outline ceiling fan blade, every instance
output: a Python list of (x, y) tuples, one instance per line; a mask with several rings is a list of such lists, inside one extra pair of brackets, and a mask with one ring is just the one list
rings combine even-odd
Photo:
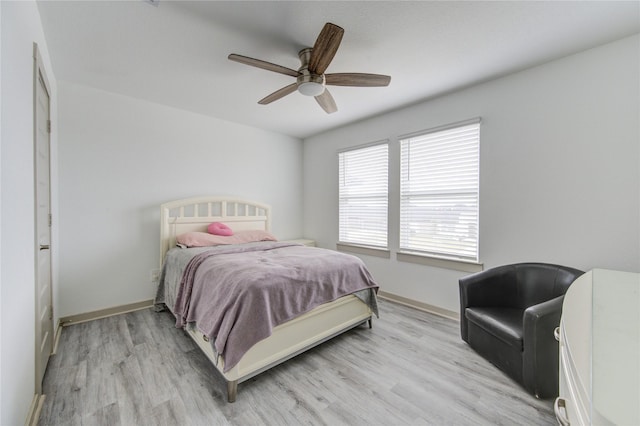
[(297, 83), (293, 83), (286, 86), (272, 93), (259, 101), (258, 103), (264, 105), (268, 104), (277, 100), (297, 90)]
[(298, 71), (282, 66), (268, 62), (253, 58), (235, 54), (230, 54), (227, 59), (234, 61), (266, 70), (296, 77), (300, 74)]
[(337, 108), (336, 104), (332, 96), (326, 87), (325, 90), (322, 94), (314, 97), (320, 106), (324, 109), (326, 113), (330, 114), (336, 112)]
[(316, 40), (310, 56), (308, 70), (313, 74), (321, 75), (325, 72), (337, 51), (344, 33), (344, 29), (332, 23), (326, 23)]
[(391, 77), (386, 75), (359, 73), (334, 73), (325, 75), (325, 81), (327, 85), (344, 86), (369, 87), (381, 87), (389, 85)]

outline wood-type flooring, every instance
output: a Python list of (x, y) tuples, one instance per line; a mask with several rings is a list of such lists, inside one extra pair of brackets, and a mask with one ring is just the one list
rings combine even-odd
[(537, 400), (478, 355), (460, 339), (458, 322), (380, 299), (380, 318), (374, 320), (373, 330), (364, 324), (239, 385), (237, 402), (227, 404), (224, 383), (207, 359), (183, 331), (174, 327), (174, 320), (169, 312), (158, 313), (148, 309), (70, 326), (63, 329), (57, 352), (50, 360), (44, 383), (45, 400), (39, 421), (41, 425), (325, 425), (555, 425), (551, 400)]

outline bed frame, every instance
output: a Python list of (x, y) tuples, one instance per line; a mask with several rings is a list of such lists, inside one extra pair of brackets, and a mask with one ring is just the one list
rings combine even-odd
[[(368, 321), (371, 328), (372, 312), (368, 306), (355, 296), (350, 295), (320, 306), (303, 315), (274, 328), (272, 335), (253, 346), (231, 370), (224, 372), (224, 359), (216, 356), (207, 338), (198, 331), (189, 327), (184, 329), (212, 363), (227, 383), (227, 393), (228, 403), (236, 400), (238, 384), (338, 335)], [(199, 231), (205, 232), (208, 225), (212, 222), (223, 222), (234, 231), (256, 229), (270, 231), (270, 220), (271, 210), (268, 205), (250, 201), (217, 197), (199, 197), (169, 202), (161, 205), (161, 228), (160, 261), (163, 262), (166, 252), (176, 244), (176, 236), (184, 232)]]

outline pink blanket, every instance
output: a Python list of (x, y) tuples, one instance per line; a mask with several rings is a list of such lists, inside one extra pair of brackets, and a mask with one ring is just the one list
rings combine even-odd
[(184, 272), (173, 311), (176, 317), (176, 327), (193, 322), (198, 330), (214, 341), (214, 347), (225, 359), (224, 371), (231, 369), (254, 344), (271, 335), (273, 328), (318, 306), (352, 293), (367, 290), (373, 293), (373, 301), (378, 288), (362, 261), (357, 257), (329, 250), (288, 243), (271, 242), (259, 244), (231, 246), (201, 253), (191, 259)]

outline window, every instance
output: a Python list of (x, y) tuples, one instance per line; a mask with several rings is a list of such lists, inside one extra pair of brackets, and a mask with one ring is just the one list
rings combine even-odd
[(476, 119), (465, 123), (432, 130), (419, 135), (400, 140), (401, 159), (400, 200), (400, 250), (472, 262), (478, 262), (479, 176), (479, 132), (480, 120)]
[(379, 248), (387, 248), (388, 198), (388, 144), (384, 143), (339, 153), (339, 239), (341, 243), (369, 246)]

